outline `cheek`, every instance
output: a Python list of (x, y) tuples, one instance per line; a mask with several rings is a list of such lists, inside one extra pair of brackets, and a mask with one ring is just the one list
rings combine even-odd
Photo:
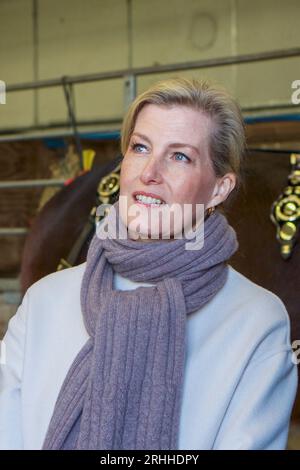
[(193, 175), (192, 177), (180, 182), (177, 181), (176, 188), (174, 187), (173, 194), (177, 201), (183, 203), (206, 203), (210, 196), (213, 186), (213, 182), (210, 178), (198, 176)]

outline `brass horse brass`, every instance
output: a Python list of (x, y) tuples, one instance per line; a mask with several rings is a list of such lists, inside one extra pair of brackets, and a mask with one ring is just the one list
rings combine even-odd
[(270, 216), (272, 221), (276, 227), (276, 237), (280, 244), (280, 251), (283, 259), (287, 259), (291, 256), (293, 248), (296, 242), (298, 230), (300, 222), (300, 154), (291, 154), (290, 156), (291, 172), (288, 178), (288, 186), (283, 191), (275, 202), (272, 204)]
[(99, 184), (98, 189), (99, 198), (102, 203), (108, 203), (110, 199), (115, 193), (119, 191), (119, 180), (120, 178), (118, 174), (114, 172), (113, 172), (108, 175), (102, 178)]
[[(114, 169), (115, 170), (102, 178), (98, 186), (97, 193), (97, 205), (104, 204), (113, 204), (116, 200), (119, 194), (120, 186), (120, 175), (121, 163)], [(100, 221), (108, 212), (110, 208), (106, 208), (102, 217), (99, 217), (95, 211), (94, 217), (94, 221), (97, 225)], [(96, 207), (93, 208), (96, 209)]]

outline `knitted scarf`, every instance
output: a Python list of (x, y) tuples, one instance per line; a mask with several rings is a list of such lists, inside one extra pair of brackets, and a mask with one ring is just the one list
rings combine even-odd
[[(199, 250), (185, 250), (186, 237), (169, 240), (151, 240), (146, 242), (129, 239), (100, 239), (97, 230), (90, 244), (81, 286), (81, 308), (89, 339), (77, 355), (66, 376), (58, 396), (42, 449), (96, 449), (100, 450), (129, 449), (167, 450), (178, 449), (178, 439), (185, 360), (187, 315), (204, 306), (224, 285), (228, 272), (227, 260), (238, 248), (236, 234), (224, 215), (215, 210), (204, 222), (204, 246)], [(133, 281), (153, 284), (126, 291), (113, 290), (113, 277), (115, 272)], [(119, 215), (119, 201), (113, 206)], [(105, 219), (110, 227), (110, 211)]]

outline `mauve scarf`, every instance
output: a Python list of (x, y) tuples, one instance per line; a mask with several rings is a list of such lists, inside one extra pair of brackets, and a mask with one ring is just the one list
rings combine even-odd
[[(236, 234), (224, 215), (216, 211), (204, 221), (204, 246), (199, 250), (185, 250), (186, 238), (167, 240), (136, 241), (131, 239), (101, 239), (95, 234), (89, 247), (86, 266), (81, 286), (81, 307), (86, 329), (90, 337), (76, 357), (67, 374), (59, 394), (42, 449), (135, 449), (162, 450), (178, 449), (178, 439), (185, 360), (187, 315), (205, 305), (225, 283), (228, 272), (227, 260), (238, 248)], [(113, 287), (114, 271), (133, 281), (150, 283), (154, 286), (140, 286), (134, 290), (116, 291)], [(114, 205), (118, 215), (119, 200)], [(106, 217), (110, 218), (111, 210)]]

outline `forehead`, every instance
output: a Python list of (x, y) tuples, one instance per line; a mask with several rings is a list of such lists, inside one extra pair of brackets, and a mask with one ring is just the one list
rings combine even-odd
[(208, 136), (212, 126), (211, 119), (200, 110), (194, 109), (188, 106), (179, 105), (165, 106), (150, 104), (146, 104), (141, 110), (138, 115), (135, 123), (134, 132), (139, 132), (145, 135), (151, 139), (159, 138), (174, 139), (188, 139), (195, 144), (203, 143), (203, 140)]

